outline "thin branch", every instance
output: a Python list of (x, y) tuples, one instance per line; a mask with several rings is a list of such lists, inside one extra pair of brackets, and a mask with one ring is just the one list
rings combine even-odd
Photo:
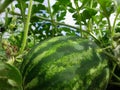
[(57, 33), (57, 28), (54, 18), (51, 8), (50, 0), (48, 0), (48, 9), (50, 16), (52, 25), (53, 31), (52, 30), (53, 38), (56, 31)]
[(118, 76), (114, 73), (111, 74), (116, 78), (116, 79), (120, 81), (120, 77)]
[(115, 31), (115, 27), (117, 19), (119, 15), (119, 13), (117, 13), (114, 20), (112, 28), (112, 34), (111, 32), (112, 35), (110, 36), (114, 37)]
[(111, 25), (109, 17), (106, 17), (108, 22), (108, 26), (111, 33), (112, 32), (111, 27)]
[(110, 82), (111, 85), (115, 85), (120, 86), (120, 83), (116, 82)]
[(20, 8), (21, 14), (24, 22), (25, 24), (25, 10), (24, 5), (24, 1), (20, 0), (18, 0), (19, 6), (20, 4)]

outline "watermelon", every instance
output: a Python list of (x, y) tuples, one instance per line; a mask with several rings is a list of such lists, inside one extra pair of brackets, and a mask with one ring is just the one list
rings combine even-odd
[(64, 36), (61, 36), (57, 37), (50, 39), (44, 41), (32, 48), (28, 54), (25, 57), (21, 66), (20, 70), (22, 74), (23, 78), (23, 84), (24, 90), (105, 90), (107, 86), (109, 78), (109, 70), (108, 63), (106, 57), (103, 53), (99, 52), (98, 53), (99, 48), (95, 43), (89, 40), (79, 38), (79, 37)]

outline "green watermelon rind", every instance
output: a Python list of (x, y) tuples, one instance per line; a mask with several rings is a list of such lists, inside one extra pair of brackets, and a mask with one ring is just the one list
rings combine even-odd
[(86, 39), (81, 39), (78, 37), (68, 37), (64, 36), (66, 37), (58, 37), (51, 39), (45, 41), (39, 44), (32, 49), (27, 55), (24, 59), (23, 63), (21, 67), (21, 70), (23, 77), (24, 86), (26, 90), (40, 90), (38, 89), (45, 90), (103, 90), (106, 88), (109, 78), (109, 70), (108, 66), (107, 61), (104, 54), (98, 53), (97, 50), (98, 47), (92, 41), (84, 40)]

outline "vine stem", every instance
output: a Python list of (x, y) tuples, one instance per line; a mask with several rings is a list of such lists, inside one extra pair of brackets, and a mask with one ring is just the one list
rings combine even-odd
[(120, 86), (120, 83), (116, 82), (110, 82), (111, 85), (115, 85)]
[(120, 13), (117, 13), (113, 23), (112, 30), (112, 36), (113, 38), (115, 31), (114, 33), (115, 26), (117, 19), (117, 18), (119, 14)]
[(30, 0), (28, 10), (28, 14), (26, 22), (24, 24), (24, 31), (23, 38), (21, 46), (19, 53), (20, 54), (24, 51), (27, 41), (28, 32), (29, 28), (30, 21), (32, 8), (32, 1), (34, 0)]
[(106, 18), (108, 22), (108, 27), (111, 33), (112, 33), (111, 25), (109, 17), (106, 17)]
[(118, 76), (114, 73), (112, 73), (115, 78), (119, 81), (120, 81), (120, 77)]
[(52, 13), (50, 4), (50, 0), (48, 0), (48, 7), (51, 20), (54, 21)]
[(76, 7), (76, 11), (78, 16), (77, 19), (79, 24), (79, 28), (81, 36), (82, 38), (83, 35), (81, 31), (82, 30), (81, 19), (80, 9), (79, 8), (78, 1), (74, 1), (74, 3)]
[[(54, 35), (56, 31), (57, 33), (56, 26), (56, 25), (53, 15), (51, 8), (50, 0), (48, 0), (48, 8), (51, 20), (53, 32), (52, 33), (54, 38)], [(55, 28), (55, 32), (54, 30)]]
[(25, 24), (25, 12), (24, 5), (24, 1), (20, 0), (18, 0), (19, 6), (20, 4), (20, 8), (21, 14), (24, 22)]
[[(88, 22), (88, 31), (91, 32), (93, 27), (92, 22), (92, 18), (90, 18)], [(90, 8), (94, 7), (93, 6), (93, 0), (91, 0), (90, 3)]]

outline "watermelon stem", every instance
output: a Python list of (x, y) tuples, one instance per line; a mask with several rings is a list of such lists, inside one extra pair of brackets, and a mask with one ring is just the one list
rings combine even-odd
[(24, 50), (26, 45), (28, 33), (29, 28), (30, 20), (32, 9), (32, 1), (34, 0), (30, 0), (30, 3), (28, 9), (28, 14), (26, 22), (24, 24), (24, 31), (23, 38), (21, 46), (19, 53), (20, 55)]

